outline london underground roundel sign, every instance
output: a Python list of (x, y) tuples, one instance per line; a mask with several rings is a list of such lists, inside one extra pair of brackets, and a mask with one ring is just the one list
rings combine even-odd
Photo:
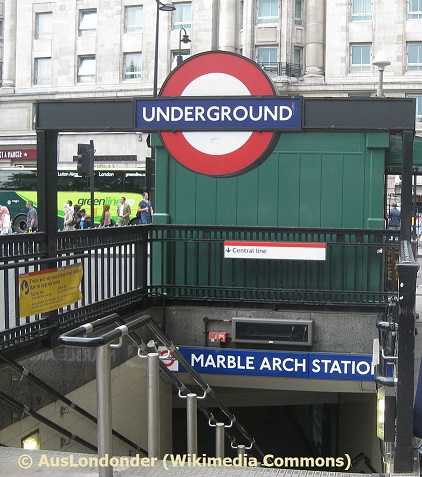
[[(207, 175), (216, 176), (229, 176), (244, 172), (262, 162), (272, 151), (278, 138), (277, 131), (238, 131), (226, 130), (222, 125), (220, 130), (161, 132), (161, 139), (169, 153), (179, 162), (190, 170)], [(275, 96), (275, 89), (271, 81), (258, 65), (242, 56), (226, 52), (209, 52), (193, 56), (183, 62), (166, 80), (159, 94), (160, 98), (169, 97), (203, 97), (212, 98), (228, 96), (232, 97), (239, 96)], [(221, 118), (221, 111), (216, 109), (213, 118), (217, 124)]]

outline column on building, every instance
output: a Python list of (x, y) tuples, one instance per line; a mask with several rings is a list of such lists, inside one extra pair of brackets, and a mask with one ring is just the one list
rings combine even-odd
[(319, 76), (324, 74), (324, 36), (325, 14), (325, 3), (320, 0), (307, 0), (305, 4), (306, 6), (306, 17), (305, 15), (306, 28), (305, 39), (306, 37), (305, 56), (305, 76)]
[(223, 51), (236, 52), (236, 43), (237, 21), (237, 17), (236, 13), (237, 7), (237, 0), (225, 0), (224, 2), (220, 2), (219, 11), (219, 26), (218, 49)]
[(2, 88), (14, 88), (16, 80), (16, 48), (17, 16), (17, 0), (5, 0), (4, 21), (4, 39), (3, 62), (3, 75)]

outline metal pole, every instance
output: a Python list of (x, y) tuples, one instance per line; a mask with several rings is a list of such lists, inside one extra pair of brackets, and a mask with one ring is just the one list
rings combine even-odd
[[(105, 458), (111, 459), (112, 455), (112, 423), (111, 400), (111, 368), (110, 349), (108, 344), (97, 347), (96, 363), (97, 385), (97, 418), (98, 422), (97, 426), (98, 442), (98, 459)], [(112, 466), (99, 466), (99, 477), (113, 477), (113, 470)]]
[(177, 61), (177, 66), (181, 65), (181, 64), (183, 61), (181, 54), (181, 44), (182, 34), (182, 30), (184, 30), (184, 28), (181, 28), (179, 31), (179, 47)]
[[(396, 425), (396, 438), (394, 452), (394, 473), (412, 473), (414, 460), (413, 439), (413, 414), (414, 380), (415, 336), (415, 314), (414, 310), (416, 295), (416, 281), (419, 265), (415, 262), (402, 262), (397, 265), (399, 276), (399, 304), (400, 308), (398, 326), (397, 353), (398, 357), (397, 364)], [(409, 249), (411, 242), (407, 242)]]
[(193, 393), (187, 394), (187, 453), (191, 455), (197, 455), (197, 395)]
[(383, 77), (384, 69), (379, 67), (378, 69), (379, 73), (379, 79), (377, 87), (377, 97), (384, 97), (383, 88)]
[(225, 454), (224, 450), (225, 430), (224, 423), (222, 423), (218, 422), (217, 424), (216, 422), (216, 457), (219, 458), (224, 458)]
[(153, 97), (155, 98), (157, 97), (157, 93), (158, 85), (157, 87), (158, 79), (158, 53), (159, 31), (159, 4), (158, 0), (156, 0), (156, 29), (155, 46), (154, 67), (153, 88)]
[[(245, 456), (246, 452), (245, 449), (245, 445), (241, 444), (240, 443), (237, 447), (237, 453), (238, 457)], [(243, 460), (243, 457), (242, 458)]]
[(149, 353), (148, 356), (148, 457), (151, 458), (153, 457), (160, 458), (160, 433), (159, 410), (159, 353)]
[(94, 141), (90, 139), (90, 153), (89, 166), (90, 188), (90, 199), (91, 201), (90, 212), (92, 228), (94, 225), (94, 218), (95, 214), (94, 209), (95, 198), (94, 197), (95, 193), (94, 178), (95, 180), (94, 169), (94, 151), (95, 153), (94, 145)]
[(414, 132), (406, 129), (403, 133), (402, 169), (401, 205), (401, 228), (400, 241), (411, 241), (411, 222), (412, 200), (412, 179), (413, 157), (413, 150)]

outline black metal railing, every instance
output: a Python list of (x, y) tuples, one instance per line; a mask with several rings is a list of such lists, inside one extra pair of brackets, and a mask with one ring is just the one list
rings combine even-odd
[[(396, 264), (399, 258), (398, 231), (354, 229), (320, 229), (296, 228), (174, 225), (150, 225), (63, 232), (57, 233), (55, 257), (50, 256), (46, 234), (41, 233), (0, 236), (0, 350), (50, 337), (107, 313), (150, 307), (152, 297), (156, 302), (163, 298), (180, 303), (242, 305), (278, 308), (299, 306), (348, 307), (352, 306), (373, 307), (384, 306), (396, 290)], [(78, 263), (83, 264), (82, 300), (49, 313), (19, 317), (19, 275)], [(273, 242), (326, 243), (326, 259), (322, 261), (239, 259), (224, 258), (224, 244), (227, 240)]]
[[(138, 226), (95, 229), (58, 233), (56, 243), (56, 257), (49, 256), (45, 233), (23, 234), (16, 234), (0, 237), (0, 289), (2, 304), (0, 311), (0, 350), (30, 341), (42, 340), (78, 324), (99, 316), (105, 312), (110, 312), (138, 305), (147, 299), (147, 255), (148, 245), (146, 228)], [(19, 305), (19, 275), (43, 271), (67, 266), (74, 264), (83, 264), (83, 276), (81, 285), (82, 299), (73, 304), (58, 309), (51, 318), (51, 313), (45, 313), (21, 316)]]
[[(156, 226), (151, 229), (151, 259), (152, 279), (149, 289), (152, 295), (164, 296), (168, 299), (193, 301), (260, 304), (270, 306), (302, 305), (367, 306), (379, 306), (386, 303), (396, 287), (396, 274), (395, 265), (399, 256), (398, 232), (382, 230), (286, 228), (258, 227), (186, 226)], [(280, 242), (327, 243), (327, 255), (324, 261), (238, 259), (224, 258), (224, 241)]]
[(303, 77), (303, 66), (300, 64), (293, 64), (282, 62), (260, 62), (258, 63), (264, 71), (274, 74), (278, 76), (299, 77)]

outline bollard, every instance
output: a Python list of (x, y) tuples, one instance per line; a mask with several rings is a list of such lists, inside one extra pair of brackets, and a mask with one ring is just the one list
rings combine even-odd
[[(111, 368), (110, 349), (108, 344), (101, 346), (97, 349), (96, 363), (97, 385), (97, 408), (98, 456), (99, 460), (108, 456), (109, 460), (112, 456), (112, 423), (111, 400)], [(113, 477), (113, 467), (109, 465), (107, 466), (99, 466), (99, 477)]]
[(159, 410), (159, 353), (149, 353), (148, 356), (148, 457), (151, 458), (155, 457), (160, 458), (160, 433)]
[(187, 453), (191, 455), (197, 455), (197, 395), (193, 393), (187, 394)]
[(225, 427), (224, 423), (217, 422), (215, 428), (216, 426), (216, 457), (219, 458), (224, 458), (225, 454), (224, 450), (225, 442)]

